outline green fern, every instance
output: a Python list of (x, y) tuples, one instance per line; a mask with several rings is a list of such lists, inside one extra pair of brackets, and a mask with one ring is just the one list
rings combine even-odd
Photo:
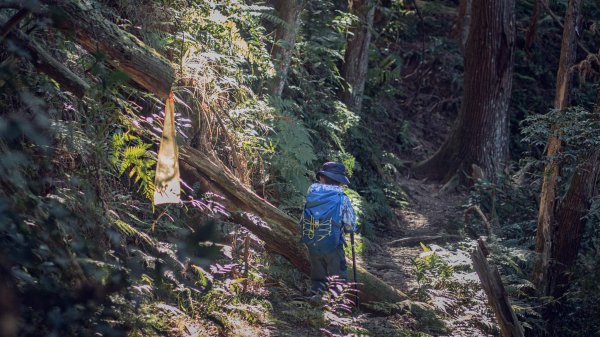
[(274, 138), (278, 150), (273, 159), (274, 164), (279, 171), (281, 176), (287, 181), (299, 192), (304, 192), (308, 187), (309, 182), (306, 178), (306, 174), (309, 170), (309, 167), (316, 158), (308, 130), (303, 125), (300, 121), (293, 117), (287, 116), (283, 119), (279, 120), (276, 124), (277, 133)]
[(149, 150), (152, 145), (145, 143), (138, 137), (127, 132), (128, 133), (114, 133), (112, 139), (112, 149), (110, 159), (116, 170), (119, 175), (128, 174), (129, 178), (139, 185), (137, 191), (142, 193), (147, 199), (152, 200), (154, 191), (154, 172), (153, 168), (156, 162)]

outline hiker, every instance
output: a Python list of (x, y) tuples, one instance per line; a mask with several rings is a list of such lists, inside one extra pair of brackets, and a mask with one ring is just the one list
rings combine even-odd
[(341, 185), (349, 185), (349, 180), (345, 174), (345, 165), (335, 162), (327, 162), (322, 165), (322, 170), (317, 173), (318, 182), (311, 185), (306, 196), (306, 202), (301, 222), (302, 242), (306, 244), (309, 252), (311, 267), (312, 293), (317, 295), (325, 290), (327, 277), (336, 275), (343, 280), (348, 280), (346, 260), (344, 253), (344, 232), (357, 232), (355, 213), (350, 201), (343, 191)]

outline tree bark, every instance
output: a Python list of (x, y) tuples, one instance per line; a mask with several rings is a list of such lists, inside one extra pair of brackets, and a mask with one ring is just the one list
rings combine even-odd
[(508, 157), (508, 109), (512, 87), (513, 57), (515, 34), (515, 0), (497, 0), (495, 1), (473, 1), (471, 22), (465, 52), (464, 94), (460, 113), (448, 138), (438, 151), (429, 159), (416, 165), (414, 173), (418, 176), (429, 177), (435, 180), (449, 181), (456, 173), (469, 172), (474, 165), (481, 168), (487, 180), (495, 181), (496, 175), (503, 167)]
[[(538, 213), (535, 251), (538, 252), (533, 274), (533, 281), (542, 294), (550, 295), (551, 291), (550, 276), (554, 248), (553, 245), (557, 228), (555, 216), (558, 184), (558, 180), (561, 174), (561, 166), (557, 158), (561, 151), (562, 145), (557, 133), (559, 126), (554, 125), (546, 147), (546, 156), (548, 163), (545, 168), (543, 181), (540, 196), (540, 203)], [(577, 22), (581, 5), (581, 0), (569, 0), (564, 27), (559, 66), (557, 74), (556, 92), (554, 104), (554, 108), (562, 110), (569, 106), (569, 95), (573, 77), (571, 69), (574, 63), (576, 54)]]
[(278, 24), (275, 30), (274, 43), (271, 53), (271, 56), (275, 66), (276, 74), (269, 84), (269, 94), (276, 96), (281, 96), (283, 90), (285, 85), (289, 66), (294, 49), (297, 33), (299, 26), (299, 20), (304, 4), (304, 0), (274, 0), (273, 3), (274, 8), (279, 15), (279, 18), (285, 22), (285, 24)]
[(372, 0), (349, 0), (350, 12), (358, 17), (358, 22), (350, 29), (348, 37), (343, 66), (341, 70), (345, 83), (341, 99), (353, 112), (361, 112), (364, 89), (367, 76), (368, 64), (368, 54), (375, 9), (375, 2)]
[[(283, 256), (302, 272), (308, 274), (310, 270), (310, 266), (306, 249), (299, 241), (300, 236), (297, 219), (292, 218), (251, 191), (245, 186), (225, 168), (212, 162), (206, 155), (199, 151), (190, 147), (181, 146), (180, 165), (183, 179), (189, 184), (199, 182), (204, 190), (212, 191), (225, 197), (223, 203), (233, 220), (245, 227), (258, 237), (265, 242), (265, 248), (269, 251)], [(405, 299), (406, 295), (387, 284), (358, 265), (357, 270), (361, 303), (366, 303), (379, 301), (390, 302), (397, 302)]]
[[(557, 298), (563, 295), (568, 288), (570, 280), (569, 272), (571, 267), (576, 263), (577, 257), (586, 223), (586, 218), (600, 171), (600, 148), (596, 148), (585, 157), (580, 159), (580, 163), (576, 168), (566, 193), (553, 215), (553, 231), (549, 231), (553, 239), (550, 245), (550, 254), (545, 277), (540, 284), (543, 294)], [(596, 118), (600, 118), (600, 92), (599, 90), (594, 110)]]
[(175, 76), (174, 69), (168, 61), (133, 35), (122, 30), (118, 26), (104, 18), (99, 11), (88, 0), (42, 0), (47, 4), (54, 7), (59, 11), (49, 11), (53, 14), (53, 20), (56, 27), (64, 31), (67, 35), (72, 34), (77, 42), (88, 51), (104, 53), (108, 62), (116, 68), (123, 71), (138, 85), (164, 99), (168, 98)]
[(556, 298), (562, 296), (569, 286), (568, 270), (575, 264), (585, 226), (587, 220), (586, 216), (589, 210), (592, 195), (598, 171), (600, 149), (589, 154), (576, 169), (566, 194), (556, 212), (556, 230), (553, 234), (553, 242), (547, 281), (547, 294)]

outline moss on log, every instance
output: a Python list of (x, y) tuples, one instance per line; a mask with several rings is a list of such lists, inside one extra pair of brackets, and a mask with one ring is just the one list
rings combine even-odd
[(99, 9), (86, 0), (43, 0), (44, 3), (50, 6), (50, 11), (55, 26), (75, 38), (76, 42), (91, 53), (101, 53), (111, 65), (127, 74), (138, 85), (164, 99), (167, 98), (175, 78), (175, 72), (170, 63), (153, 49), (147, 46), (135, 36), (121, 29), (115, 24), (103, 17)]

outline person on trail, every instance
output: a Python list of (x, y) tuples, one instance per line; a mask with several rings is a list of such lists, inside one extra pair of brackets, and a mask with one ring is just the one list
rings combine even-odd
[(343, 191), (342, 186), (350, 183), (345, 174), (345, 165), (335, 162), (325, 162), (317, 175), (318, 182), (313, 184), (309, 187), (301, 221), (302, 241), (308, 248), (311, 266), (312, 293), (317, 296), (326, 289), (327, 277), (336, 275), (343, 280), (348, 280), (346, 261), (344, 251), (344, 232), (357, 232), (355, 212), (347, 195)]

